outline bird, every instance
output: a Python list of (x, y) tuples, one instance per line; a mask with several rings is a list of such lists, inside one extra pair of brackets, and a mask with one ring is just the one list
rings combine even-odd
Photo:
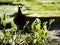
[(21, 8), (25, 5), (19, 4), (18, 5), (18, 11), (17, 15), (15, 15), (13, 20), (16, 25), (18, 26), (19, 30), (23, 30), (23, 28), (27, 21), (29, 21), (28, 25), (29, 25), (30, 28), (28, 29), (25, 27), (25, 31), (25, 32), (29, 32), (31, 31), (26, 31), (26, 30), (31, 30), (31, 26), (32, 22), (37, 18), (35, 17), (31, 18), (33, 17), (27, 17), (26, 14), (22, 14)]
[(23, 5), (22, 4), (18, 4), (18, 12), (16, 16), (14, 16), (14, 20), (13, 18), (15, 24), (19, 27), (19, 30), (22, 30), (25, 24), (26, 24), (27, 18), (24, 14), (23, 15), (21, 9)]

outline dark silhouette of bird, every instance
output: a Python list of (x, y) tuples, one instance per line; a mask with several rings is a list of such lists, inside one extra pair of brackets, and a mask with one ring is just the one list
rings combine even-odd
[[(26, 21), (30, 21), (28, 25), (30, 26), (30, 29), (30, 30), (28, 30), (27, 28), (23, 31), (26, 32), (32, 32), (30, 31), (31, 29), (31, 26), (32, 22), (38, 17), (30, 17), (24, 16), (27, 14), (22, 14), (21, 9), (23, 5), (22, 4), (18, 4), (18, 13), (17, 14), (14, 18), (14, 23), (18, 26), (19, 30), (23, 30), (23, 28), (26, 23)], [(41, 23), (41, 28), (44, 26), (42, 25), (44, 21), (47, 21), (47, 19), (43, 18), (45, 19), (42, 18), (38, 18), (40, 19), (42, 24)], [(48, 18), (48, 20), (49, 20), (49, 19)]]
[(27, 18), (23, 13), (22, 15), (21, 9), (23, 5), (22, 4), (18, 4), (18, 12), (16, 16), (14, 18), (14, 22), (18, 27), (19, 25), (19, 28), (21, 31), (26, 23)]

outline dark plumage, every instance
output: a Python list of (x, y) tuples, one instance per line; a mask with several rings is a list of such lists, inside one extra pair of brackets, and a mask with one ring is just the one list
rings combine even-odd
[(27, 20), (26, 16), (23, 14), (22, 14), (21, 10), (21, 6), (23, 5), (19, 4), (18, 7), (18, 12), (16, 16), (14, 18), (14, 22), (18, 27), (19, 25), (19, 29), (22, 30), (24, 25), (26, 24), (26, 20)]

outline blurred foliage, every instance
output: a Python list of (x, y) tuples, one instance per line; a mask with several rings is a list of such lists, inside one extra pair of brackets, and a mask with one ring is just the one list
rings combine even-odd
[[(6, 15), (4, 14), (3, 16), (0, 17), (0, 29), (1, 27), (4, 28), (6, 27)], [(1, 26), (2, 25), (2, 26)], [(2, 27), (3, 26), (3, 27)]]
[(0, 2), (14, 2), (18, 0), (16, 0), (0, 0)]
[[(43, 1), (48, 1), (46, 0), (0, 0), (0, 2), (14, 2), (18, 1), (16, 2), (23, 1), (29, 1), (27, 2), (34, 1), (40, 1), (38, 2)], [(59, 0), (52, 0), (52, 3), (53, 2), (59, 2)], [(50, 1), (51, 1), (51, 0), (48, 0)]]
[[(4, 5), (0, 6), (1, 9), (0, 9), (0, 12), (3, 12), (4, 13), (4, 15), (3, 14), (2, 15), (0, 14), (1, 16), (0, 16), (0, 28), (2, 28), (4, 30), (0, 32), (0, 42), (1, 42), (1, 44), (5, 45), (4, 44), (7, 45), (9, 43), (10, 45), (52, 45), (52, 44), (50, 44), (49, 40), (47, 40), (47, 34), (50, 27), (51, 27), (51, 25), (55, 21), (54, 19), (49, 20), (49, 27), (47, 28), (47, 24), (48, 22), (47, 21), (42, 23), (43, 27), (41, 26), (41, 20), (39, 18), (36, 18), (35, 21), (33, 21), (31, 25), (28, 25), (29, 21), (26, 22), (26, 25), (23, 27), (25, 29), (26, 28), (28, 29), (27, 32), (22, 34), (22, 31), (19, 31), (17, 32), (18, 29), (17, 26), (14, 23), (13, 21), (10, 24), (11, 25), (11, 28), (10, 29), (5, 29), (7, 23), (6, 23), (6, 19), (9, 19), (11, 16), (8, 16), (14, 14), (15, 12), (17, 12), (17, 6), (12, 6), (11, 7), (8, 5), (7, 7), (6, 5), (4, 6)], [(56, 2), (55, 1), (50, 3), (50, 2), (45, 2), (43, 3), (43, 2), (40, 2), (40, 0), (37, 1), (37, 0), (0, 0), (0, 2), (8, 2), (9, 3), (9, 2), (21, 2), (22, 4), (24, 4), (24, 8), (23, 8), (24, 10), (22, 10), (23, 13), (28, 13), (31, 14), (31, 13), (39, 13), (40, 14), (40, 16), (43, 16), (41, 14), (44, 14), (43, 18), (45, 16), (48, 16), (47, 14), (49, 14), (49, 16), (54, 15), (54, 14), (60, 14), (60, 11), (59, 12), (46, 12), (46, 11), (55, 11), (55, 10), (58, 10), (60, 8), (60, 6), (57, 6), (56, 4), (60, 4), (60, 2), (58, 2), (56, 1)], [(28, 31), (31, 31), (31, 33), (30, 33), (29, 34), (27, 33)], [(58, 42), (58, 45), (60, 45), (60, 42)], [(27, 10), (30, 9), (30, 10)], [(54, 5), (52, 6), (52, 5)], [(12, 11), (12, 10), (14, 10)], [(7, 13), (5, 14), (5, 13)], [(30, 26), (32, 26), (30, 27)], [(59, 0), (58, 1), (59, 1)], [(24, 12), (25, 11), (25, 12)], [(43, 12), (42, 11), (43, 11)], [(45, 12), (44, 12), (45, 11)], [(51, 14), (51, 15), (50, 15)], [(41, 28), (42, 27), (42, 28)], [(25, 36), (24, 36), (25, 35)]]
[[(5, 15), (0, 16), (0, 29), (5, 29), (7, 26), (9, 20), (6, 20), (10, 18), (9, 15), (3, 14)], [(11, 26), (11, 28), (17, 28), (16, 24), (11, 20), (13, 22), (9, 22)]]
[[(47, 24), (48, 22), (43, 22), (43, 27), (41, 28), (41, 20), (38, 18), (35, 19), (35, 21), (32, 22), (31, 27), (29, 27), (29, 28), (31, 28), (31, 30), (32, 32), (30, 33), (29, 34), (27, 32), (22, 34), (21, 31), (19, 31), (17, 32), (18, 29), (17, 28), (15, 28), (16, 26), (12, 20), (11, 25), (12, 27), (10, 29), (4, 29), (3, 31), (1, 31), (1, 33), (0, 33), (0, 42), (1, 42), (1, 44), (5, 44), (6, 45), (6, 44), (9, 44), (12, 45), (13, 44), (13, 45), (18, 45), (19, 44), (19, 45), (50, 45), (50, 43), (49, 40), (47, 39), (47, 33), (48, 33)], [(54, 19), (51, 19), (49, 23), (51, 25), (54, 22)], [(30, 26), (30, 25), (28, 25), (29, 21), (28, 20), (24, 28), (27, 26)], [(28, 28), (28, 27), (27, 27)], [(27, 30), (28, 31), (28, 30)], [(59, 43), (58, 43), (59, 44)], [(52, 45), (52, 44), (51, 45)]]

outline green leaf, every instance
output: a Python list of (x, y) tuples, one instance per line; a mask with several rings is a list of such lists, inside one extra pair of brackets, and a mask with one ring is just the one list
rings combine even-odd
[(34, 39), (33, 42), (35, 45), (37, 41), (37, 39)]
[(49, 24), (51, 25), (55, 20), (56, 19), (50, 19)]
[(35, 27), (35, 22), (33, 22), (31, 26), (33, 33), (35, 29), (34, 25)]
[(45, 41), (46, 40), (42, 39), (42, 43), (45, 43)]
[(46, 37), (48, 32), (47, 30), (42, 30), (43, 36)]
[(2, 25), (3, 17), (3, 16), (1, 16), (1, 23)]
[(5, 36), (8, 37), (10, 36), (10, 31), (6, 30), (8, 31), (5, 31)]
[(43, 22), (43, 29), (46, 30), (47, 30), (47, 23), (49, 22)]
[(46, 38), (48, 31), (47, 30), (44, 30), (44, 35)]
[(39, 22), (41, 22), (39, 18), (36, 18), (34, 22), (33, 22), (31, 26), (33, 32), (35, 30), (40, 30), (41, 26), (41, 23)]
[(29, 27), (28, 26), (29, 21), (26, 21), (26, 23), (23, 28)]
[(37, 25), (35, 25), (36, 30), (39, 31), (41, 28), (40, 24), (41, 25), (39, 22)]
[(38, 39), (40, 37), (39, 33), (36, 33), (36, 38)]
[(11, 25), (12, 28), (18, 27), (17, 26), (12, 20)]
[(6, 20), (2, 20), (2, 24), (5, 28), (6, 26)]

